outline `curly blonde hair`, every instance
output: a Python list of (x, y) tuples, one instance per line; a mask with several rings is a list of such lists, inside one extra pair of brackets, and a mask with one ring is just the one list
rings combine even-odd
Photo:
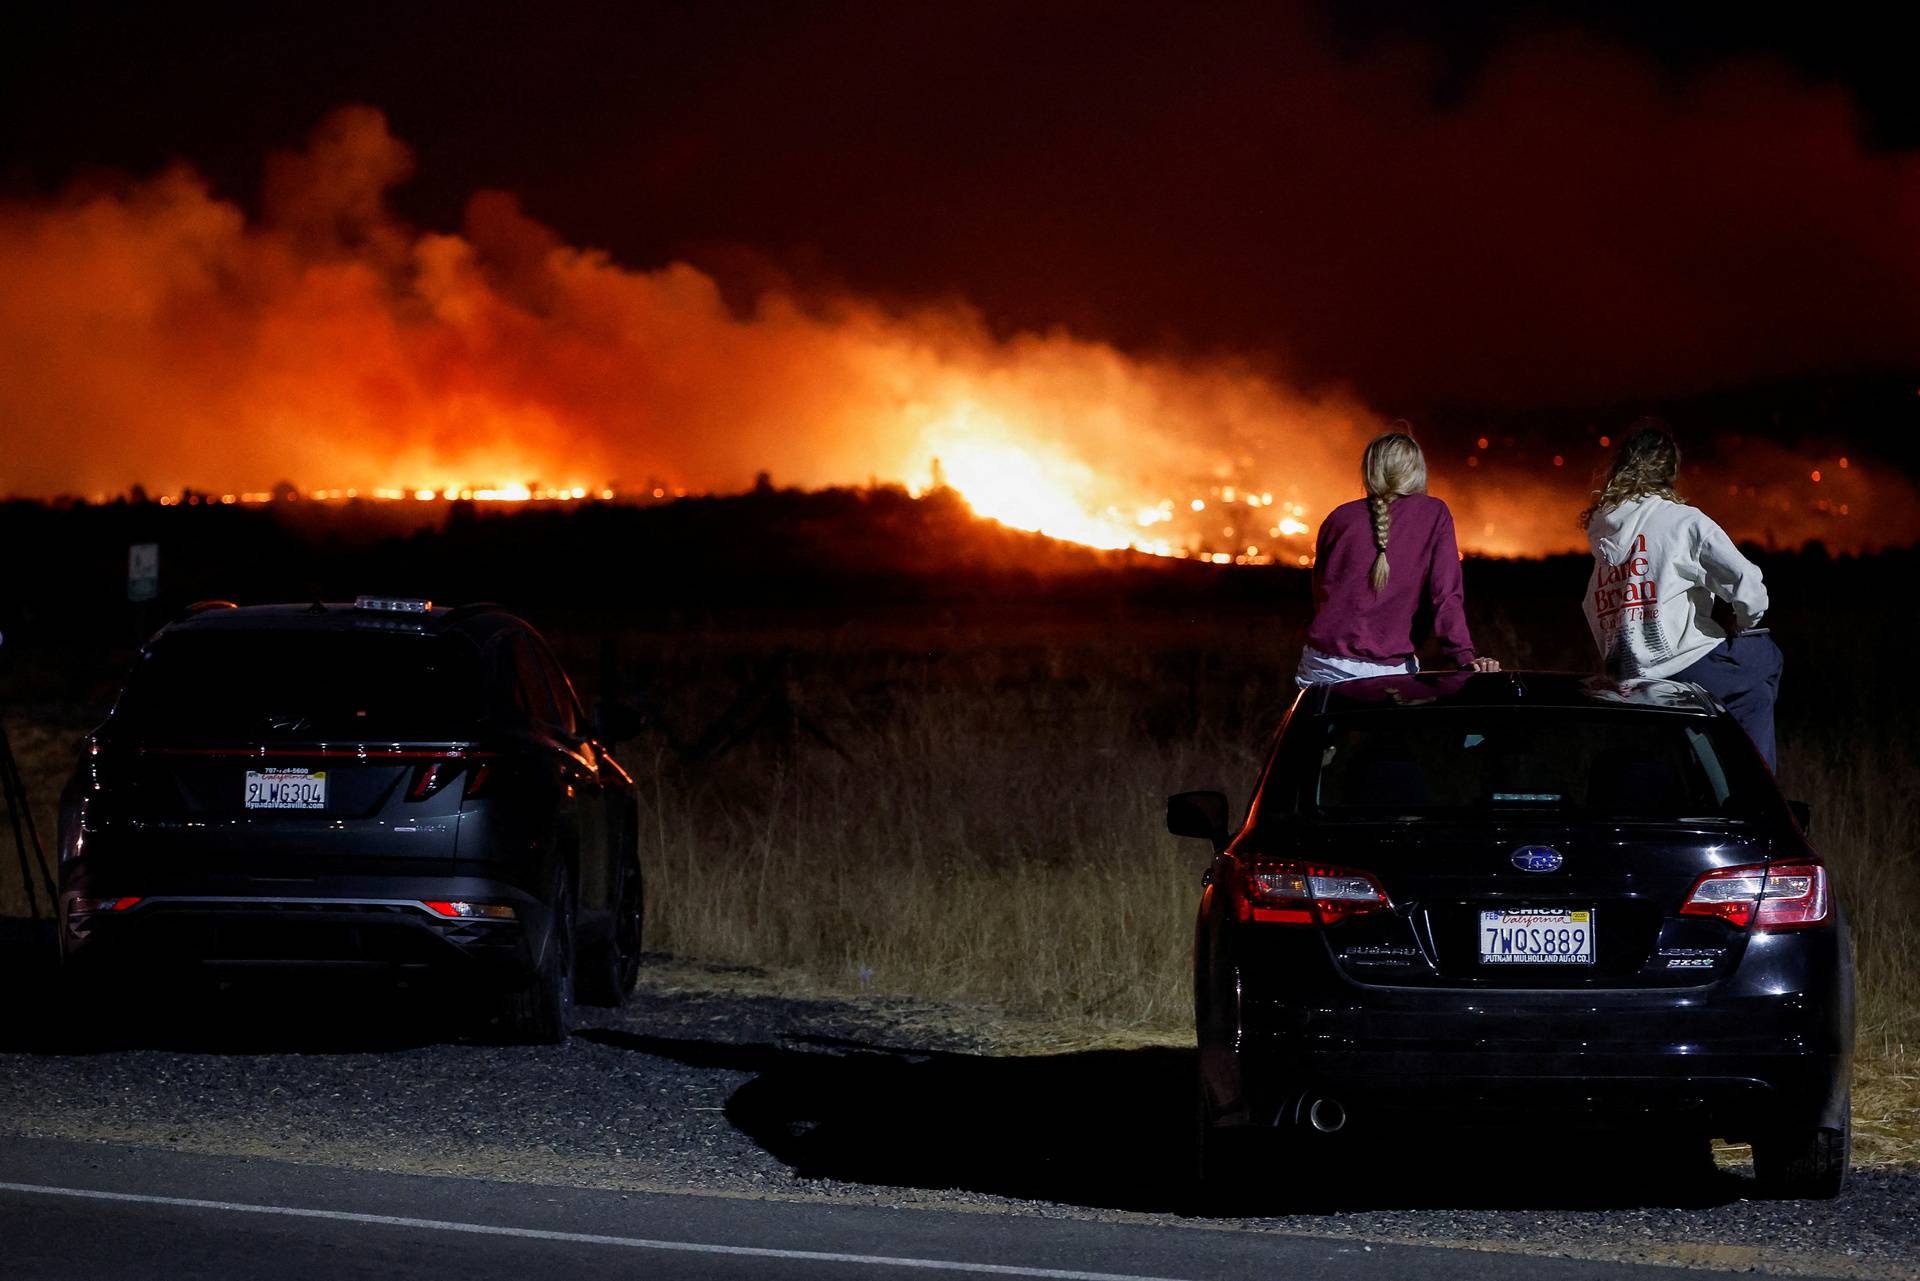
[(1376, 554), (1369, 576), (1370, 586), (1376, 594), (1384, 590), (1390, 574), (1387, 549), (1391, 520), (1391, 504), (1399, 497), (1426, 491), (1427, 471), (1423, 450), (1407, 431), (1395, 431), (1381, 435), (1370, 442), (1364, 453), (1362, 471), (1370, 509)]
[(1649, 497), (1662, 497), (1681, 504), (1687, 501), (1675, 490), (1681, 461), (1681, 450), (1670, 429), (1660, 419), (1647, 418), (1635, 423), (1618, 448), (1602, 487), (1591, 494), (1592, 501), (1579, 515), (1579, 525), (1583, 530), (1589, 527), (1595, 516), (1625, 503)]

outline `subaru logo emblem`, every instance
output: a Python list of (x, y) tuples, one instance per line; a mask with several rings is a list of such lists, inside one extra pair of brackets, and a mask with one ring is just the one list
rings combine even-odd
[(1535, 845), (1520, 847), (1512, 852), (1509, 859), (1518, 870), (1533, 872), (1551, 872), (1560, 869), (1563, 864), (1563, 855), (1548, 847)]

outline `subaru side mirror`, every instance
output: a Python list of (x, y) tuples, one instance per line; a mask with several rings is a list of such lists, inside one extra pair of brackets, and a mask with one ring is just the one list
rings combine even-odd
[(1811, 834), (1811, 813), (1809, 803), (1804, 801), (1788, 801), (1788, 808), (1803, 834)]
[(1203, 790), (1178, 793), (1169, 797), (1167, 803), (1167, 828), (1175, 836), (1199, 837), (1209, 840), (1216, 850), (1223, 848), (1227, 841), (1228, 802), (1224, 792)]

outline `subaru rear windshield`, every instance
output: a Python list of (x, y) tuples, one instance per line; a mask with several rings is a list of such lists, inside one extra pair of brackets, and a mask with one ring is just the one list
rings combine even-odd
[(181, 632), (160, 638), (138, 662), (111, 716), (117, 728), (146, 737), (256, 741), (444, 741), (461, 739), (477, 731), (484, 702), (477, 655), (464, 642), (447, 638), (373, 632), (261, 631)]
[(1549, 811), (1596, 817), (1669, 820), (1749, 817), (1761, 806), (1764, 790), (1750, 746), (1727, 738), (1729, 728), (1703, 717), (1498, 709), (1355, 714), (1321, 721), (1303, 808), (1330, 817), (1449, 817)]

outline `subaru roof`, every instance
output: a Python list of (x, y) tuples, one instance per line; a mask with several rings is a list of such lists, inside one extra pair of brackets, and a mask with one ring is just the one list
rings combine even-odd
[(1410, 706), (1463, 707), (1531, 706), (1569, 709), (1615, 707), (1706, 716), (1717, 710), (1711, 698), (1695, 684), (1659, 679), (1618, 680), (1589, 674), (1527, 671), (1498, 672), (1446, 671), (1366, 678), (1319, 685), (1306, 690), (1301, 709), (1316, 714)]

